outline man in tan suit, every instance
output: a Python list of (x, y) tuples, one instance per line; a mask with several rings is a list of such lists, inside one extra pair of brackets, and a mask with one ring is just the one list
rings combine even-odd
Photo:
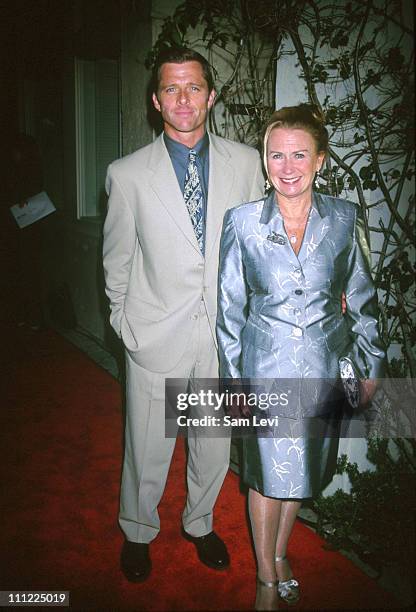
[[(108, 210), (104, 228), (104, 266), (107, 292), (111, 309), (110, 322), (126, 347), (126, 432), (119, 521), (126, 538), (121, 552), (121, 567), (128, 580), (138, 582), (146, 579), (152, 569), (148, 545), (158, 534), (160, 526), (157, 508), (163, 493), (176, 439), (165, 437), (165, 378), (193, 379), (218, 377), (218, 364), (215, 334), (219, 240), (224, 213), (231, 206), (261, 197), (264, 183), (259, 156), (254, 149), (216, 136), (206, 131), (207, 114), (214, 101), (215, 95), (209, 64), (200, 54), (188, 49), (170, 49), (160, 57), (155, 66), (153, 104), (162, 115), (164, 131), (153, 143), (111, 164), (107, 174)], [(215, 569), (222, 569), (229, 564), (228, 550), (213, 530), (213, 507), (229, 465), (229, 438), (189, 437), (187, 472), (188, 494), (183, 517), (183, 535), (195, 544), (200, 561)], [(196, 201), (189, 203), (190, 184)]]

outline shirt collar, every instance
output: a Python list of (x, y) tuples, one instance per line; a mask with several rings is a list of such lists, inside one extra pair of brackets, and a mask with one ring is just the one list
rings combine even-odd
[[(268, 196), (264, 198), (264, 202), (260, 220), (261, 223), (268, 224), (277, 214), (283, 222), (283, 218), (276, 200), (276, 194), (274, 189), (272, 189)], [(312, 191), (311, 215), (313, 216), (317, 214), (322, 218), (328, 214), (325, 210), (322, 197), (319, 193)]]
[[(164, 132), (163, 137), (164, 137), (164, 141), (170, 155), (180, 156), (188, 159), (190, 148), (175, 140), (170, 137)], [(208, 134), (209, 133), (205, 132), (204, 136), (192, 147), (196, 152), (203, 161), (208, 152), (209, 144), (209, 139)]]

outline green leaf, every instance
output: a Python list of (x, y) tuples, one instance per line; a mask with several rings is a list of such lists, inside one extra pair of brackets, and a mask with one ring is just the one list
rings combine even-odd
[(364, 166), (360, 169), (359, 174), (360, 178), (364, 180), (366, 179), (370, 179), (373, 175), (373, 168), (371, 163), (369, 166)]

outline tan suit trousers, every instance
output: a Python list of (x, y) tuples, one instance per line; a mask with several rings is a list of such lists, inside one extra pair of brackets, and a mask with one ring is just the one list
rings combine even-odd
[[(154, 373), (137, 365), (126, 352), (126, 377), (127, 381), (125, 448), (121, 489), (121, 497), (119, 523), (128, 541), (149, 543), (156, 537), (160, 529), (160, 521), (157, 508), (163, 494), (176, 439), (165, 437), (165, 378), (183, 378), (186, 392), (189, 380), (191, 387), (193, 379), (218, 377), (218, 363), (217, 352), (202, 300), (199, 313), (194, 315), (195, 323), (191, 336), (188, 340), (186, 349), (179, 363), (167, 374)], [(188, 441), (187, 484), (188, 490), (186, 504), (182, 517), (183, 527), (190, 535), (198, 537), (208, 534), (213, 528), (213, 508), (228, 468), (230, 438), (191, 436)]]

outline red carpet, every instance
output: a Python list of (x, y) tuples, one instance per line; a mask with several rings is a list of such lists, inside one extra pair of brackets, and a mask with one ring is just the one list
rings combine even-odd
[[(239, 491), (238, 478), (229, 471), (216, 509), (215, 528), (226, 540), (232, 559), (231, 568), (223, 572), (216, 572), (200, 565), (194, 547), (180, 536), (180, 521), (185, 495), (183, 439), (178, 441), (166, 491), (160, 507), (162, 530), (157, 540), (152, 544), (153, 573), (148, 581), (140, 585), (129, 584), (117, 568), (122, 535), (117, 526), (118, 489), (122, 450), (121, 392), (118, 383), (75, 348), (51, 331), (30, 334), (20, 333), (8, 343), (6, 365), (1, 369), (6, 376), (6, 401), (1, 411), (2, 533), (0, 590), (69, 590), (71, 608), (81, 610), (250, 610), (253, 603), (255, 590), (255, 565), (249, 538), (245, 514), (245, 498)], [(382, 610), (401, 609), (386, 593), (339, 553), (324, 550), (322, 540), (302, 524), (298, 522), (291, 542), (290, 555), (294, 572), (301, 582), (302, 597), (295, 610)]]

